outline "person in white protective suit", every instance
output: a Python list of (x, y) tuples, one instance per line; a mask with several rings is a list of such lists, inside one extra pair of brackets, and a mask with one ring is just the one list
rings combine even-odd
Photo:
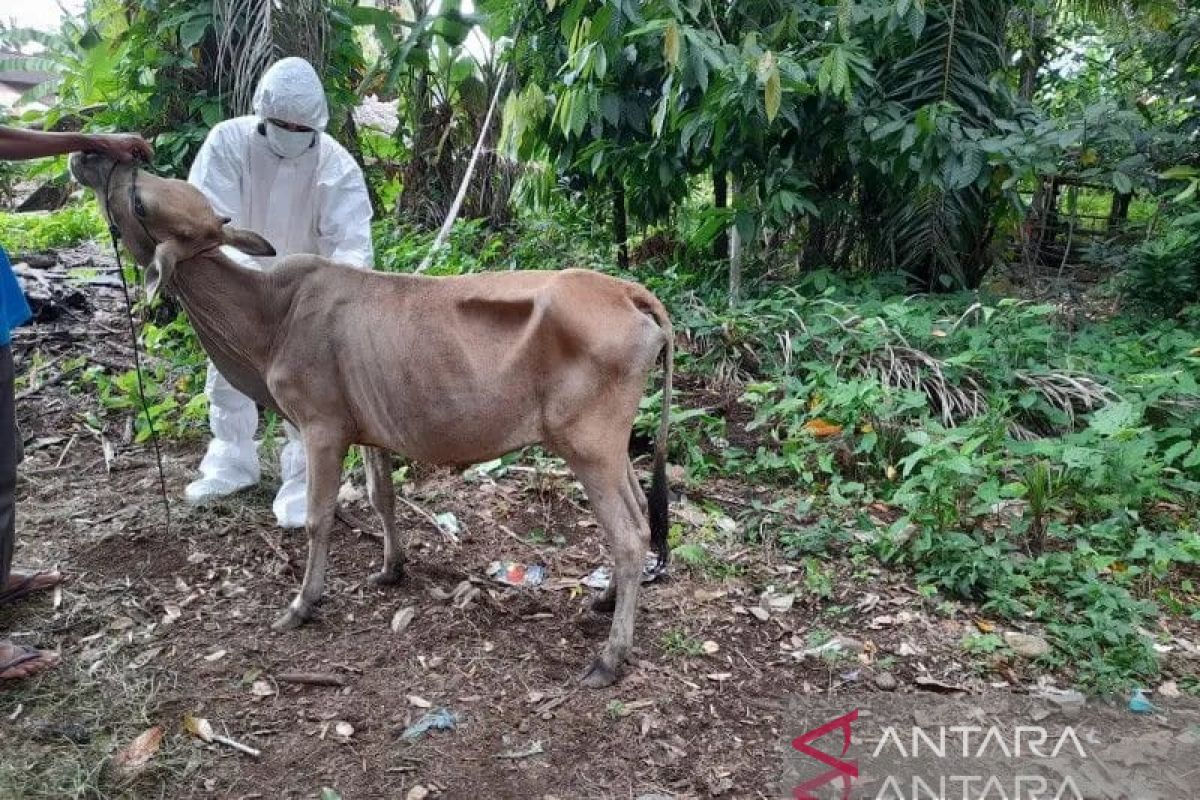
[[(329, 117), (326, 97), (318, 75), (308, 61), (292, 57), (275, 62), (264, 74), (253, 97), (254, 114), (221, 122), (211, 130), (193, 164), (187, 179), (207, 196), (218, 215), (230, 217), (233, 225), (260, 233), (275, 247), (278, 257), (255, 259), (226, 247), (226, 254), (253, 268), (270, 269), (279, 256), (313, 252), (337, 262), (369, 269), (373, 260), (370, 230), (372, 211), (363, 174), (347, 151), (324, 131)], [(206, 384), (212, 440), (200, 465), (200, 477), (186, 487), (186, 497), (193, 505), (255, 485), (261, 476), (255, 435), (259, 419), (255, 402), (232, 387), (209, 362)], [(281, 454), (282, 484), (272, 506), (279, 524), (286, 528), (304, 526), (306, 514), (306, 465), (303, 445), (297, 430), (285, 422), (288, 440)]]

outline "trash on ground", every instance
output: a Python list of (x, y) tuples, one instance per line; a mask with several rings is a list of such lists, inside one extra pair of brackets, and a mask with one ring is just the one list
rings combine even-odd
[(184, 729), (206, 743), (217, 743), (225, 745), (253, 757), (259, 757), (262, 753), (256, 749), (219, 734), (215, 733), (208, 719), (195, 717), (187, 713), (184, 718)]
[(492, 561), (487, 570), (488, 576), (497, 583), (513, 586), (535, 587), (544, 582), (548, 574), (547, 568), (541, 564), (527, 565), (520, 562), (506, 561)]
[(1142, 689), (1139, 688), (1134, 690), (1129, 702), (1128, 707), (1131, 712), (1141, 714), (1151, 713), (1157, 709), (1145, 695)]
[[(605, 566), (600, 566), (581, 581), (583, 585), (593, 589), (604, 590), (608, 588), (611, 582), (611, 569)], [(641, 580), (643, 584), (654, 582), (668, 571), (666, 566), (659, 567), (657, 554), (647, 554), (644, 564)]]
[(456, 540), (460, 535), (462, 531), (461, 523), (453, 513), (449, 512), (443, 512), (434, 515), (434, 522), (440, 530)]
[(454, 730), (460, 718), (456, 713), (444, 708), (440, 708), (435, 711), (427, 713), (416, 722), (405, 729), (400, 737), (407, 740), (414, 740), (420, 737), (430, 730)]

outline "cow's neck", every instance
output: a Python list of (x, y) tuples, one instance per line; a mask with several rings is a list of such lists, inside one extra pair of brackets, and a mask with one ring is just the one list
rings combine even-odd
[(240, 391), (268, 407), (277, 407), (264, 381), (276, 330), (286, 307), (286, 300), (267, 274), (240, 266), (217, 249), (176, 265), (172, 279), (173, 289), (190, 320), (205, 350), (223, 376)]

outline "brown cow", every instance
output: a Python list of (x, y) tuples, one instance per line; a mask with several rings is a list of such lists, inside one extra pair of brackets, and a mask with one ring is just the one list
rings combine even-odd
[[(564, 458), (585, 488), (615, 561), (613, 585), (594, 605), (615, 612), (607, 644), (580, 678), (586, 687), (612, 684), (630, 648), (644, 555), (649, 544), (664, 564), (668, 555), (665, 463), (672, 374), (672, 327), (663, 305), (645, 287), (586, 270), (524, 271), (438, 278), (355, 270), (313, 255), (290, 256), (268, 273), (243, 268), (220, 251), (223, 243), (253, 255), (274, 255), (271, 246), (257, 234), (228, 227), (197, 189), (182, 181), (162, 179), (95, 153), (71, 158), (72, 174), (96, 192), (105, 213), (145, 271), (148, 295), (161, 290), (178, 298), (211, 360), (236, 388), (291, 421), (303, 435), (308, 465), (308, 557), (302, 588), (273, 627), (288, 630), (308, 620), (321, 593), (343, 459), (350, 444), (364, 445), (369, 497), (384, 530), (384, 565), (374, 582), (393, 585), (402, 579), (405, 550), (395, 523), (389, 451), (428, 462), (464, 464), (482, 461), (537, 443)], [(647, 376), (664, 353), (663, 399), (649, 503), (636, 478), (626, 449)]]

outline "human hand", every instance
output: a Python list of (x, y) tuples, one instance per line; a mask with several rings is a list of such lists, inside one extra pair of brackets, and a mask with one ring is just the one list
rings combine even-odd
[(148, 161), (153, 156), (153, 150), (150, 144), (137, 134), (92, 134), (87, 136), (87, 145), (85, 149), (100, 152), (122, 162), (140, 159)]

